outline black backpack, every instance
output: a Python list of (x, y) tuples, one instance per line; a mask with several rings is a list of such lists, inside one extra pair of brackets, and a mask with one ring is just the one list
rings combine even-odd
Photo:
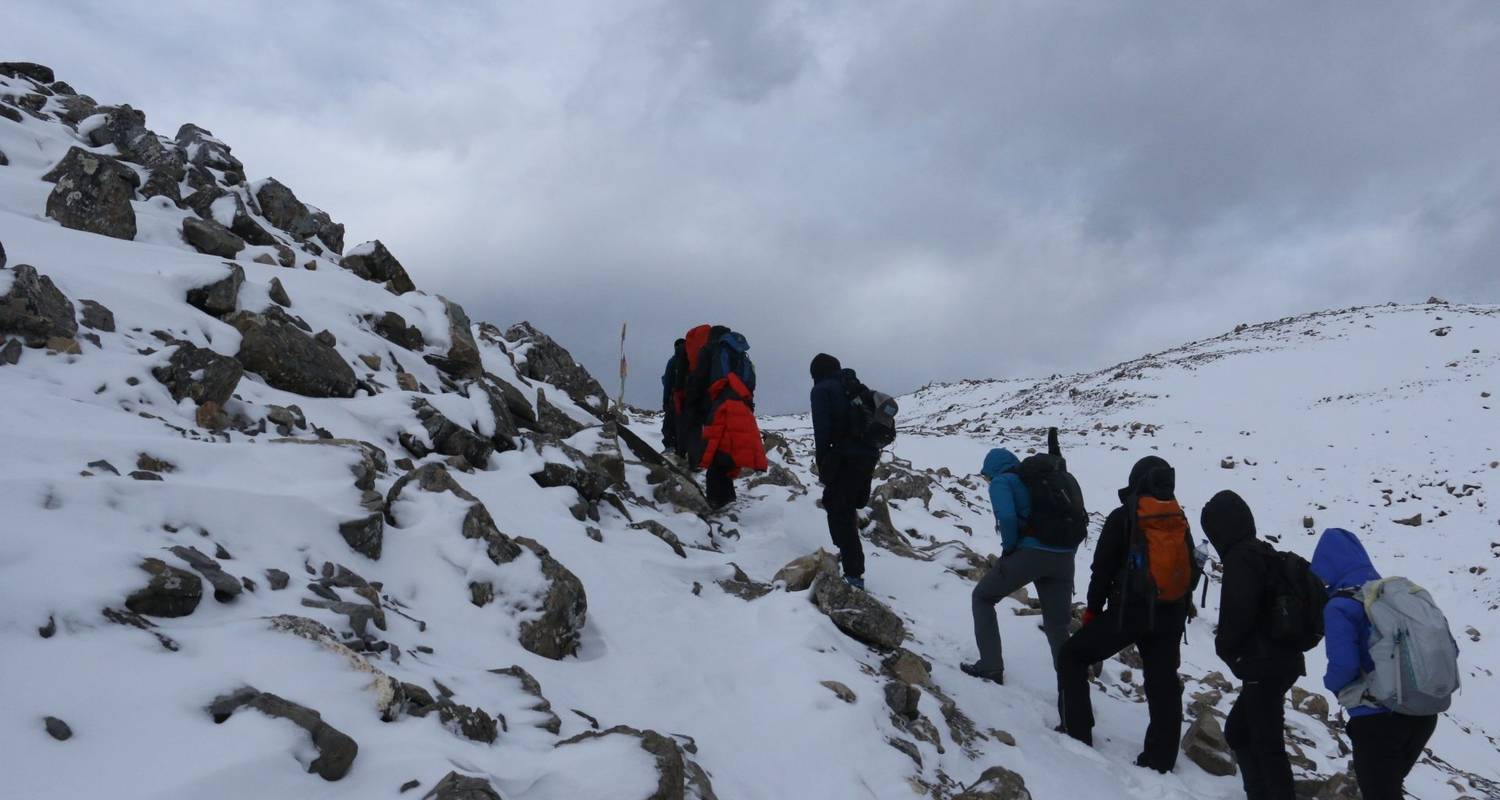
[(1295, 553), (1278, 551), (1267, 544), (1266, 548), (1270, 566), (1270, 589), (1267, 613), (1266, 632), (1273, 643), (1304, 653), (1316, 647), (1324, 637), (1324, 612), (1327, 596), (1324, 584), (1312, 571), (1309, 562)]
[(1031, 514), (1024, 524), (1023, 534), (1033, 537), (1045, 546), (1061, 548), (1076, 548), (1087, 536), (1089, 519), (1079, 484), (1067, 470), (1066, 461), (1060, 455), (1036, 454), (1023, 460), (1016, 471), (1018, 476), (1027, 489), (1031, 503)]
[(850, 404), (850, 435), (853, 439), (878, 449), (884, 448), (894, 442), (897, 432), (895, 419), (900, 407), (891, 396), (872, 390), (859, 381), (853, 370), (845, 369), (841, 376), (845, 392)]

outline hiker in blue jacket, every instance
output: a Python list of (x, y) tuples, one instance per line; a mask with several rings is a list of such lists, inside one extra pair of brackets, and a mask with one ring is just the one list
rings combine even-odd
[[(1021, 462), (1009, 449), (997, 448), (988, 452), (980, 473), (989, 483), (989, 493), (1002, 545), (1002, 554), (972, 591), (971, 602), (979, 660), (959, 665), (969, 675), (1003, 684), (1004, 664), (1001, 638), (995, 608), (1000, 600), (1028, 584), (1033, 585), (1041, 604), (1044, 631), (1051, 650), (1055, 667), (1058, 652), (1067, 638), (1071, 611), (1075, 548), (1050, 547), (1026, 534), (1026, 523), (1031, 514), (1031, 497), (1016, 471)], [(1049, 434), (1049, 448), (1057, 455), (1055, 434)]]
[[(1371, 624), (1362, 601), (1339, 593), (1349, 590), (1358, 591), (1366, 582), (1381, 579), (1359, 539), (1347, 530), (1334, 528), (1323, 531), (1311, 562), (1312, 571), (1326, 584), (1331, 598), (1324, 609), (1325, 643), (1328, 663), (1323, 685), (1336, 695), (1375, 669), (1370, 653)], [(1353, 769), (1362, 794), (1366, 800), (1401, 800), (1403, 780), (1419, 759), (1436, 726), (1437, 716), (1407, 716), (1377, 705), (1356, 705), (1347, 708), (1349, 719), (1345, 726), (1353, 749)]]

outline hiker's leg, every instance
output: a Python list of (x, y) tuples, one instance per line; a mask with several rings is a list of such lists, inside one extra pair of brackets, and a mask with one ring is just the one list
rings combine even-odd
[(1437, 715), (1425, 716), (1413, 716), (1394, 714), (1401, 729), (1401, 751), (1399, 760), (1400, 768), (1399, 778), (1402, 783), (1421, 757), (1427, 744), (1434, 732), (1438, 719)]
[(1226, 740), (1240, 765), (1247, 796), (1253, 800), (1293, 800), (1293, 777), (1284, 741), (1285, 697), (1293, 681), (1285, 678), (1274, 678), (1261, 681), (1246, 681), (1226, 723), (1225, 732)]
[(1350, 718), (1346, 726), (1353, 751), (1352, 764), (1361, 795), (1366, 800), (1402, 800), (1404, 775), (1401, 761), (1403, 738), (1395, 713), (1380, 713)]
[(1117, 653), (1129, 643), (1130, 630), (1119, 631), (1119, 610), (1115, 609), (1096, 618), (1066, 641), (1060, 650), (1058, 658), (1059, 683), (1063, 694), (1063, 724), (1069, 736), (1092, 745), (1091, 733), (1094, 723), (1089, 686), (1089, 671), (1092, 665)]
[(1040, 562), (1035, 558), (1035, 551), (1020, 550), (999, 559), (983, 576), (972, 592), (971, 601), (976, 643), (979, 650), (979, 658), (975, 666), (979, 672), (1002, 672), (1004, 668), (1003, 652), (996, 611), (998, 602), (1033, 580)]
[(1068, 631), (1072, 616), (1072, 600), (1074, 561), (1074, 554), (1049, 553), (1045, 555), (1049, 565), (1046, 573), (1038, 577), (1033, 583), (1042, 607), (1042, 626), (1050, 649), (1054, 671), (1058, 673), (1058, 708), (1060, 720), (1065, 715), (1059, 668), (1059, 654), (1068, 637)]
[(1180, 664), (1180, 646), (1185, 620), (1185, 603), (1159, 605), (1155, 610), (1154, 629), (1141, 635), (1136, 641), (1144, 666), (1144, 686), (1150, 719), (1145, 737), (1143, 751), (1148, 766), (1161, 771), (1169, 771), (1175, 766), (1181, 735), (1183, 686), (1178, 671)]
[(858, 510), (850, 501), (845, 487), (847, 470), (842, 469), (830, 476), (824, 488), (823, 503), (831, 539), (838, 550), (844, 576), (851, 578), (861, 578), (864, 573), (864, 556), (858, 532)]

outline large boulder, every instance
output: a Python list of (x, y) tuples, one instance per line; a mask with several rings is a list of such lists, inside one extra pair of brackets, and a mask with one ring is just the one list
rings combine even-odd
[(24, 77), (41, 84), (50, 84), (56, 81), (52, 68), (32, 62), (0, 62), (0, 75), (12, 77)]
[(242, 163), (232, 155), (229, 146), (216, 138), (208, 131), (189, 122), (181, 126), (175, 137), (175, 141), (190, 163), (201, 168), (214, 169), (236, 177), (228, 181), (232, 184), (243, 182), (244, 169)]
[(318, 226), (308, 208), (295, 195), (292, 190), (272, 177), (259, 184), (255, 192), (256, 201), (260, 207), (261, 213), (267, 221), (299, 240), (305, 240), (315, 235), (318, 230)]
[(1003, 767), (996, 766), (985, 770), (980, 779), (959, 794), (954, 796), (952, 800), (1031, 800), (1032, 796), (1026, 787), (1022, 776)]
[(343, 250), (345, 228), (343, 224), (335, 223), (327, 213), (319, 209), (309, 206), (309, 210), (316, 228), (316, 235), (332, 252), (341, 254)]
[(42, 346), (50, 338), (74, 338), (78, 330), (74, 305), (53, 283), (47, 276), (39, 274), (33, 266), (19, 263), (14, 269), (6, 271), (10, 280), (9, 290), (0, 297), (0, 334), (18, 335), (34, 346)]
[(788, 563), (775, 573), (772, 579), (774, 583), (781, 583), (789, 593), (808, 590), (820, 576), (837, 576), (838, 572), (837, 560), (832, 554), (820, 548), (812, 553), (800, 557)]
[(227, 275), (210, 283), (191, 289), (186, 294), (186, 303), (212, 316), (222, 317), (235, 311), (238, 303), (238, 296), (245, 279), (245, 274), (242, 267), (233, 263), (224, 265), (228, 268)]
[(449, 321), (449, 331), (450, 345), (448, 350), (443, 356), (427, 355), (424, 359), (449, 375), (459, 378), (472, 379), (481, 377), (484, 373), (481, 353), (472, 333), (470, 319), (461, 306), (445, 298), (440, 297), (445, 306), (446, 315)]
[(382, 243), (377, 240), (359, 245), (342, 257), (341, 266), (367, 281), (386, 284), (390, 291), (398, 295), (415, 290), (415, 286), (403, 266)]
[(906, 636), (905, 624), (898, 615), (866, 591), (853, 587), (835, 576), (825, 574), (818, 578), (812, 590), (812, 600), (819, 610), (828, 616), (840, 630), (855, 639), (878, 649), (891, 650), (901, 646)]
[(182, 234), (184, 241), (203, 254), (232, 259), (246, 246), (244, 240), (212, 218), (185, 217), (183, 221)]
[(265, 313), (236, 312), (223, 320), (242, 333), (242, 342), (236, 357), (246, 370), (259, 374), (269, 385), (282, 390), (311, 397), (353, 397), (357, 387), (357, 379), (353, 370), (334, 348), (320, 342), (297, 326), (279, 307), (271, 306)]
[[(516, 613), (519, 619), (519, 641), (527, 650), (547, 658), (560, 659), (576, 653), (587, 615), (587, 601), (582, 582), (537, 542), (523, 537), (513, 538), (501, 532), (483, 503), (461, 486), (443, 464), (426, 464), (398, 479), (387, 494), (386, 509), (387, 522), (399, 526), (397, 503), (408, 489), (451, 494), (470, 505), (460, 528), (463, 537), (485, 541), (488, 558), (496, 565), (505, 565), (524, 558), (528, 553), (536, 559), (539, 576), (524, 595), (507, 595), (504, 607)], [(493, 597), (497, 586), (474, 585), (471, 589), (476, 600)]]
[(179, 402), (186, 398), (200, 405), (214, 403), (221, 408), (232, 396), (244, 371), (239, 360), (184, 342), (179, 344), (165, 365), (153, 369), (153, 376), (169, 389), (174, 400)]
[(393, 311), (387, 311), (380, 315), (367, 314), (363, 318), (375, 333), (390, 342), (408, 350), (419, 351), (425, 348), (425, 341), (421, 331), (417, 327), (408, 325), (404, 317)]
[(650, 730), (641, 730), (621, 725), (601, 731), (588, 731), (558, 743), (557, 748), (568, 747), (582, 743), (612, 737), (629, 737), (637, 739), (641, 748), (653, 757), (658, 775), (657, 788), (644, 800), (717, 800), (709, 776), (698, 764), (689, 758), (683, 747), (672, 737)]
[(135, 614), (168, 618), (187, 616), (193, 613), (202, 598), (202, 581), (197, 575), (154, 558), (147, 558), (139, 564), (140, 568), (151, 576), (147, 584), (130, 595), (126, 601), (126, 607)]
[(504, 339), (512, 345), (512, 350), (521, 371), (526, 377), (553, 385), (565, 392), (573, 401), (597, 416), (602, 416), (609, 404), (606, 392), (594, 377), (572, 357), (570, 353), (550, 337), (538, 330), (528, 322), (520, 322), (504, 332)]
[(105, 122), (89, 131), (89, 140), (94, 146), (114, 145), (123, 159), (147, 168), (148, 178), (141, 190), (143, 197), (165, 196), (175, 204), (181, 201), (179, 186), (186, 174), (186, 165), (181, 153), (175, 145), (165, 141), (145, 126), (145, 114), (127, 105), (99, 110), (106, 115)]
[(325, 722), (317, 711), (292, 702), (274, 694), (260, 691), (248, 686), (216, 698), (207, 710), (216, 723), (222, 723), (243, 707), (253, 708), (269, 717), (287, 720), (306, 731), (310, 738), (312, 747), (319, 754), (307, 764), (307, 771), (318, 775), (328, 781), (337, 781), (347, 775), (358, 753), (358, 745), (352, 738)]
[(64, 157), (43, 179), (57, 184), (46, 201), (46, 215), (68, 228), (133, 241), (137, 231), (135, 213), (130, 201), (141, 182), (136, 172), (115, 159), (87, 151), (75, 146)]

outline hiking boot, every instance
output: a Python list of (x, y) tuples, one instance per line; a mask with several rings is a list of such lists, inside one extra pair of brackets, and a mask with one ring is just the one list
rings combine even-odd
[(866, 588), (864, 579), (861, 577), (844, 576), (844, 581), (852, 587), (862, 590)]
[(1168, 774), (1171, 770), (1161, 768), (1151, 763), (1144, 752), (1139, 754), (1134, 763), (1138, 767), (1154, 770), (1162, 774)]
[(962, 663), (960, 666), (961, 671), (973, 677), (994, 682), (999, 685), (1004, 685), (1003, 674), (1003, 669), (999, 670), (980, 670), (977, 663)]

